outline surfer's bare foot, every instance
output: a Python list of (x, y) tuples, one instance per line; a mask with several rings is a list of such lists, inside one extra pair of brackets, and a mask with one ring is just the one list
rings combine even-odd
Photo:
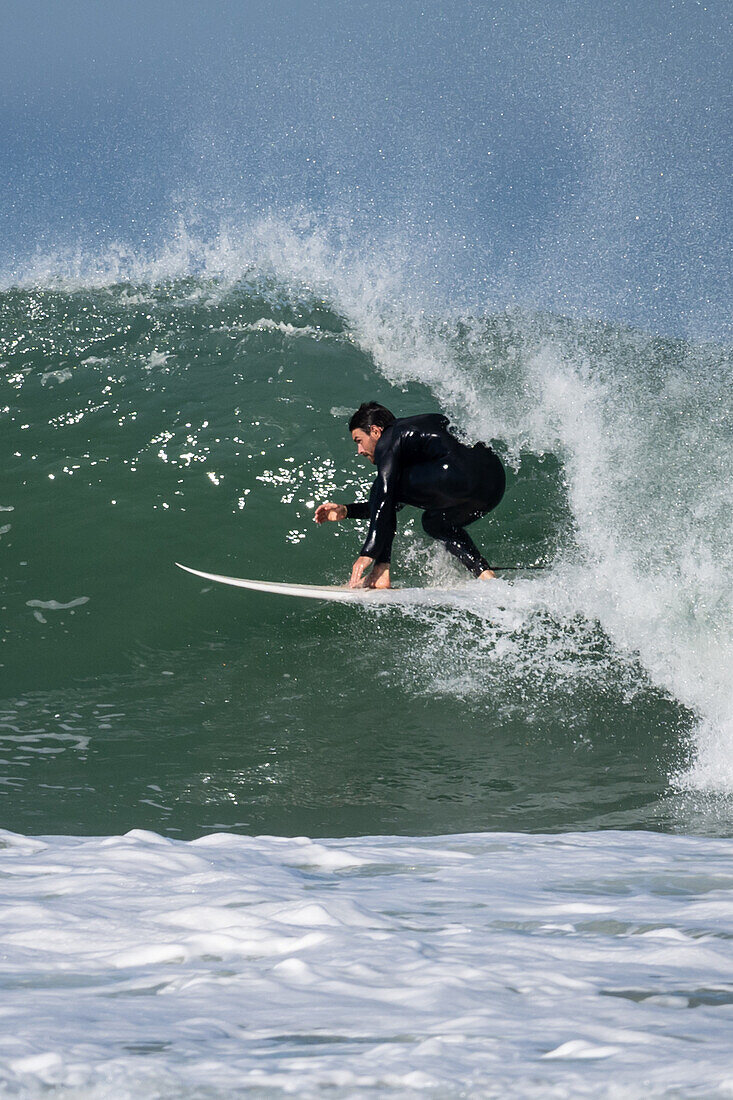
[(496, 575), (492, 569), (486, 569), (480, 573), (477, 579), (482, 580), (488, 580), (496, 577)]

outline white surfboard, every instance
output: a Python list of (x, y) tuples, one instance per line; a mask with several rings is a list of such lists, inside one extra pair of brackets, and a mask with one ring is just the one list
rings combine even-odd
[(174, 563), (181, 569), (207, 581), (258, 591), (297, 597), (338, 602), (375, 603), (404, 602), (412, 597), (427, 597), (430, 602), (436, 600), (440, 602), (472, 590), (474, 586), (468, 585), (453, 589), (398, 588), (394, 589), (351, 589), (345, 586), (263, 581), (232, 577), (197, 570), (178, 563)]

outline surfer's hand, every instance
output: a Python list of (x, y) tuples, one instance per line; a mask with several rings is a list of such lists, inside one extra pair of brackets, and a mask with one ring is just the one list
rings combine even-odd
[(327, 521), (337, 521), (345, 519), (347, 515), (347, 510), (345, 505), (337, 504), (332, 502), (328, 502), (318, 506), (315, 512), (314, 518), (316, 523), (321, 524)]
[(390, 564), (382, 562), (374, 565), (365, 582), (365, 587), (382, 589), (383, 588), (391, 588), (390, 575)]
[(373, 563), (373, 558), (366, 556), (360, 556), (355, 562), (353, 566), (351, 575), (348, 586), (352, 588), (364, 587), (363, 575), (365, 570)]

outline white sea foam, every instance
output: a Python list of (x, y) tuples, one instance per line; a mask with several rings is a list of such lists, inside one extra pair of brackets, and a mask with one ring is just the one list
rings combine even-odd
[(89, 597), (83, 596), (64, 603), (56, 600), (52, 600), (44, 601), (36, 599), (26, 601), (26, 606), (33, 607), (45, 610), (51, 610), (55, 611), (72, 609), (83, 605), (89, 602)]
[(288, 322), (276, 321), (271, 318), (263, 317), (254, 322), (245, 323), (229, 327), (245, 333), (275, 332), (290, 338), (307, 337), (318, 340), (327, 339), (342, 341), (349, 338), (341, 333), (333, 333), (312, 325), (306, 325), (298, 326)]
[(76, 608), (89, 602), (89, 597), (84, 596), (72, 600), (66, 603), (55, 600), (44, 601), (37, 599), (27, 600), (25, 605), (33, 609), (33, 614), (37, 621), (43, 625), (47, 624), (47, 620), (43, 614), (43, 611), (62, 611), (69, 610), (71, 614), (74, 614)]
[(733, 950), (733, 878), (728, 841), (634, 833), (540, 836), (494, 834), (423, 838), (320, 840), (212, 835), (187, 844), (137, 830), (119, 838), (36, 838), (1, 833), (3, 1026), (0, 1033), (0, 1080), (11, 1093), (29, 1096), (53, 1086), (55, 1095), (109, 1097), (272, 1095), (429, 1095), (640, 1097), (682, 1096), (729, 1096)]
[(41, 385), (45, 386), (49, 384), (62, 384), (73, 377), (73, 372), (68, 369), (60, 369), (44, 372), (41, 376)]

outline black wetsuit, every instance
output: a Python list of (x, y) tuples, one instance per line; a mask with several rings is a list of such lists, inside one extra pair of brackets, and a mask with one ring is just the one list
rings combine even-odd
[(396, 511), (405, 503), (425, 510), (421, 523), (427, 534), (440, 541), (476, 576), (490, 567), (463, 528), (496, 507), (505, 492), (505, 473), (500, 459), (486, 444), (478, 443), (472, 448), (463, 444), (449, 433), (447, 417), (437, 414), (425, 414), (396, 420), (384, 430), (376, 446), (374, 457), (378, 472), (367, 502), (347, 504), (347, 516), (351, 518), (370, 518), (369, 530), (360, 554), (381, 563), (389, 563), (396, 526)]

